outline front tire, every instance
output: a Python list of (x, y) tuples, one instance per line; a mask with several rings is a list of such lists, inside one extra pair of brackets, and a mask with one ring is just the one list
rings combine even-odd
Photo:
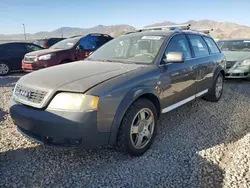
[(220, 73), (219, 73), (216, 78), (211, 89), (210, 90), (208, 95), (203, 98), (206, 100), (212, 102), (218, 102), (220, 99), (223, 93), (224, 83), (224, 78), (222, 74)]
[(120, 151), (130, 154), (132, 156), (139, 156), (146, 152), (151, 146), (155, 136), (158, 120), (157, 112), (156, 108), (152, 102), (146, 99), (138, 99), (131, 105), (127, 111), (124, 116), (118, 133), (118, 137), (116, 147)]
[(0, 76), (4, 76), (8, 74), (9, 74), (10, 70), (10, 68), (6, 63), (0, 62)]

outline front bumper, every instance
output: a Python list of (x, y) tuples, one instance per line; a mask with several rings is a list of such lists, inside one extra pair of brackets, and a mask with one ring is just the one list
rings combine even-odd
[(22, 61), (22, 67), (23, 71), (28, 72), (30, 72), (44, 68), (56, 65), (59, 63), (54, 63), (56, 62), (52, 59), (49, 60), (40, 60), (33, 62), (27, 62), (23, 60)]
[(45, 145), (49, 145), (67, 147), (72, 147), (95, 148), (104, 145), (108, 145), (110, 134), (98, 132), (97, 127), (97, 111), (89, 112), (77, 112), (53, 111), (37, 109), (18, 103), (11, 99), (10, 104), (10, 114), (19, 131), (26, 136), (39, 143), (44, 143)]
[(249, 78), (250, 76), (250, 66), (235, 66), (229, 69), (226, 69), (226, 72), (225, 77), (228, 78)]

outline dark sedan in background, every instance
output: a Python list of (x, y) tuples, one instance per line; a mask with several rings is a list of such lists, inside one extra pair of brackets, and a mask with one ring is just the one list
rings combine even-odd
[(25, 54), (26, 54), (33, 51), (42, 50), (43, 48), (37, 45), (32, 43), (18, 42), (11, 42), (9, 43), (1, 43), (0, 46), (0, 76), (6, 75), (10, 72), (13, 71), (22, 70), (22, 60)]
[(229, 78), (245, 78), (249, 79), (250, 77), (250, 39), (232, 39), (228, 40), (222, 40), (218, 41), (218, 44), (220, 48), (226, 57), (227, 61), (226, 70), (226, 77)]

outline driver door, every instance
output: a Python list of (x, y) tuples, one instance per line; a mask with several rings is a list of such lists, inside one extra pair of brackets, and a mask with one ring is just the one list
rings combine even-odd
[[(194, 99), (194, 96), (196, 91), (195, 87), (196, 73), (195, 66), (195, 62), (192, 58), (190, 47), (186, 37), (182, 34), (178, 34), (171, 39), (166, 48), (164, 57), (162, 58), (162, 62), (160, 66), (161, 71), (161, 75), (162, 95), (163, 112), (167, 112), (181, 105)], [(169, 52), (183, 52), (185, 61), (181, 63), (165, 63), (164, 60), (166, 56)]]

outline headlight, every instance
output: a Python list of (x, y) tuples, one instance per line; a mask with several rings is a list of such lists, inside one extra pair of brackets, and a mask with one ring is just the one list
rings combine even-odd
[(246, 66), (250, 65), (250, 59), (246, 59), (248, 60), (245, 60), (239, 63), (238, 66)]
[(38, 56), (38, 60), (47, 60), (51, 59), (52, 55), (53, 54), (46, 54), (48, 55), (43, 55), (39, 57)]
[(99, 98), (100, 97), (94, 96), (81, 94), (73, 93), (68, 93), (64, 92), (66, 93), (60, 93), (55, 96), (51, 102), (48, 107), (49, 109), (62, 110), (77, 111), (92, 110), (96, 110), (98, 106)]

